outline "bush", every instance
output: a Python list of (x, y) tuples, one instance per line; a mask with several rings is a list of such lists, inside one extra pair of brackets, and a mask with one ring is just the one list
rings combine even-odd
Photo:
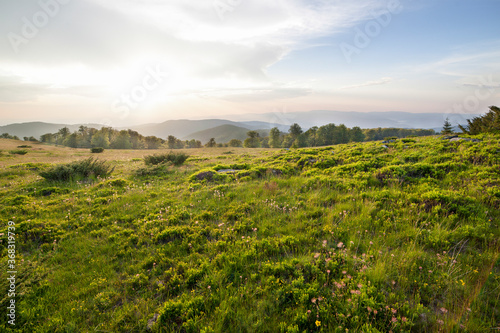
[(48, 180), (61, 181), (71, 181), (99, 177), (104, 178), (109, 176), (114, 170), (106, 161), (98, 161), (97, 159), (89, 158), (87, 159), (57, 166), (44, 172), (40, 172), (40, 176)]
[(186, 160), (190, 156), (184, 153), (173, 153), (171, 152), (169, 153), (157, 155), (149, 155), (143, 158), (146, 165), (157, 165), (163, 163), (168, 164), (172, 164), (176, 166), (182, 165)]
[(32, 148), (32, 146), (28, 145), (19, 145), (21, 146), (17, 146), (17, 148)]
[(104, 148), (100, 147), (94, 147), (92, 148), (91, 149), (91, 153), (102, 153), (104, 150)]
[(11, 154), (24, 155), (28, 153), (28, 151), (26, 150), (10, 150), (9, 153)]

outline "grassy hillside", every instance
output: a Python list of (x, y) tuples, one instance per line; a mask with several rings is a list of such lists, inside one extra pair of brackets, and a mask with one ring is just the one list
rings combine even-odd
[[(39, 172), (61, 163), (88, 158), (90, 151), (35, 145), (24, 155), (7, 153), (23, 142), (0, 139), (0, 234), (1, 290), (8, 291), (7, 250), (8, 221), (14, 221), (16, 253), (16, 331), (27, 332), (342, 332), (449, 332), (453, 331), (488, 332), (500, 326), (499, 236), (500, 204), (500, 136), (484, 136), (481, 142), (443, 140), (437, 137), (399, 140), (384, 147), (380, 142), (341, 145), (314, 149), (289, 150), (271, 149), (212, 149), (186, 150), (191, 156), (183, 166), (145, 166), (142, 159), (151, 151), (106, 151), (98, 157), (116, 168), (111, 178), (92, 181), (50, 182), (40, 178)], [(5, 316), (10, 299), (5, 291), (0, 298), (2, 332), (14, 331)]]

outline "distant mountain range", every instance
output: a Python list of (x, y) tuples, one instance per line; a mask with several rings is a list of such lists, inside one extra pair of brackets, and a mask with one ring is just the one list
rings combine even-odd
[[(146, 136), (155, 136), (166, 139), (169, 134), (184, 140), (196, 139), (206, 143), (212, 136), (218, 142), (226, 142), (233, 138), (242, 140), (246, 138), (246, 133), (250, 130), (257, 130), (261, 136), (266, 136), (270, 128), (277, 127), (282, 131), (287, 131), (291, 124), (297, 123), (305, 130), (314, 126), (320, 126), (330, 123), (343, 124), (349, 127), (373, 128), (384, 127), (433, 129), (440, 131), (447, 116), (453, 125), (466, 124), (466, 120), (479, 115), (475, 114), (420, 113), (394, 112), (353, 112), (321, 111), (253, 114), (226, 116), (230, 119), (183, 120), (170, 120), (160, 123), (154, 123), (125, 127), (116, 129), (132, 129)], [(8, 133), (22, 138), (33, 136), (37, 138), (46, 133), (54, 133), (66, 126), (72, 131), (78, 130), (79, 126), (83, 125), (89, 127), (100, 128), (104, 126), (100, 124), (76, 124), (70, 125), (39, 122), (27, 122), (0, 126), (0, 133)]]

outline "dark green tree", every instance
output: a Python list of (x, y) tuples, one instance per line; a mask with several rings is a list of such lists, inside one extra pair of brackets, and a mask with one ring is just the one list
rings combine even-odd
[(132, 145), (130, 140), (130, 136), (127, 130), (121, 130), (118, 135), (114, 138), (114, 141), (110, 144), (111, 148), (118, 149), (128, 149), (132, 148)]
[(244, 140), (243, 146), (247, 148), (255, 148), (259, 147), (260, 143), (259, 137), (259, 133), (256, 131), (248, 131), (247, 134), (248, 138)]
[(365, 136), (361, 128), (359, 127), (353, 127), (350, 131), (350, 140), (353, 142), (362, 142), (365, 140)]
[(281, 134), (278, 128), (276, 127), (275, 127), (271, 129), (269, 135), (269, 146), (272, 148), (277, 148), (281, 147)]
[(452, 134), (453, 132), (453, 127), (451, 123), (449, 122), (449, 118), (447, 117), (444, 122), (443, 128), (442, 129), (441, 134)]
[(170, 134), (167, 138), (167, 142), (168, 148), (173, 149), (176, 147), (177, 139), (175, 136), (171, 135)]
[(479, 117), (475, 117), (472, 119), (467, 121), (468, 124), (465, 126), (459, 125), (459, 127), (463, 132), (467, 134), (474, 135), (482, 133), (500, 133), (500, 109), (496, 106), (490, 106), (489, 109), (491, 110), (484, 115)]
[(291, 136), (293, 140), (297, 139), (300, 134), (302, 134), (303, 131), (301, 127), (296, 123), (295, 123), (291, 125), (289, 129), (289, 133)]
[(205, 147), (210, 148), (216, 147), (217, 145), (216, 140), (215, 142), (215, 138), (211, 138), (206, 144)]
[(229, 147), (242, 147), (243, 145), (241, 140), (235, 139), (233, 139), (229, 141), (228, 144)]

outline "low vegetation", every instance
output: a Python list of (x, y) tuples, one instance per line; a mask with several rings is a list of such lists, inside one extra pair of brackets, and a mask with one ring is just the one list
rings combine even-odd
[(105, 178), (110, 176), (114, 169), (105, 161), (101, 161), (91, 158), (73, 162), (68, 164), (58, 165), (48, 170), (40, 172), (40, 175), (47, 180), (56, 181), (69, 181), (90, 180), (94, 180), (98, 178)]
[(28, 151), (24, 149), (18, 149), (14, 150), (10, 150), (9, 153), (13, 155), (24, 155), (28, 153)]
[[(74, 182), (75, 177), (90, 176), (97, 161), (90, 159), (66, 164), (54, 159), (55, 166), (21, 162), (22, 156), (0, 156), (0, 163), (7, 163), (0, 176), (0, 234), (7, 235), (7, 221), (15, 222), (17, 262), (16, 330), (6, 324), (7, 316), (1, 315), (0, 323), (6, 332), (397, 332), (493, 332), (500, 321), (500, 168), (500, 136), (486, 133), (471, 140), (451, 140), (438, 137), (412, 138), (301, 149), (234, 149), (231, 155), (220, 149), (201, 149), (179, 166), (161, 162), (145, 167), (137, 158), (109, 161), (96, 182)], [(7, 267), (7, 243), (0, 243), (0, 264)], [(58, 154), (91, 154), (61, 147)], [(0, 282), (1, 289), (8, 290), (5, 269)], [(8, 299), (5, 293), (0, 299), (0, 308), (6, 310)]]
[(161, 154), (149, 155), (143, 158), (146, 165), (150, 165), (167, 164), (171, 164), (177, 166), (178, 166), (182, 165), (186, 160), (190, 156), (184, 153), (180, 153), (168, 152), (170, 153)]

